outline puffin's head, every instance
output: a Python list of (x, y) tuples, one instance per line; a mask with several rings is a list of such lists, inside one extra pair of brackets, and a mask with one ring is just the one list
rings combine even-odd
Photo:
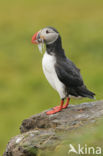
[(50, 27), (45, 27), (47, 28), (44, 28), (39, 31), (33, 35), (32, 39), (32, 43), (35, 44), (46, 43), (44, 44), (48, 45), (53, 43), (58, 39), (59, 35), (58, 31), (54, 28)]

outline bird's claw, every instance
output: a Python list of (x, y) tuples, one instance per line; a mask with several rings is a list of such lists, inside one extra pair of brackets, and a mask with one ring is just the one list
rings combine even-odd
[[(54, 114), (61, 111), (63, 109), (61, 108), (56, 108), (58, 109), (54, 109), (47, 112), (45, 113), (48, 115)], [(59, 106), (58, 105), (58, 107), (59, 107)]]
[[(57, 106), (52, 108), (55, 110), (61, 108), (59, 107), (61, 106)], [(62, 108), (62, 109), (66, 109), (68, 105), (65, 104)]]

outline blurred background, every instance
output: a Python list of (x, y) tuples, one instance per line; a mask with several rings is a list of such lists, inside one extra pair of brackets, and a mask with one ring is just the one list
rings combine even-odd
[[(84, 1), (80, 0), (67, 0), (54, 0), (50, 1), (46, 0), (5, 0), (1, 0), (0, 3), (0, 153), (3, 152), (9, 139), (19, 133), (19, 127), (23, 119), (27, 118), (32, 115), (59, 104), (59, 97), (57, 93), (50, 86), (45, 78), (43, 73), (41, 64), (42, 56), (38, 51), (38, 47), (31, 44), (31, 39), (34, 33), (38, 31), (38, 30), (47, 26), (52, 26), (56, 28), (60, 33), (62, 37), (63, 45), (67, 56), (81, 69), (81, 73), (85, 82), (89, 89), (90, 89), (96, 93), (96, 100), (103, 99), (103, 0), (88, 0)], [(71, 100), (71, 104), (78, 104), (82, 102), (92, 101), (84, 98), (84, 100)]]

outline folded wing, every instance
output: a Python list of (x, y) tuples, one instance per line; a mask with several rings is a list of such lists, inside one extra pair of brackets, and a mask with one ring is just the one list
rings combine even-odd
[(66, 58), (61, 61), (57, 61), (57, 63), (55, 65), (55, 69), (58, 77), (61, 82), (65, 85), (68, 92), (68, 94), (75, 96), (79, 96), (93, 98), (93, 97), (95, 94), (87, 89), (85, 85), (84, 84), (82, 77), (80, 74), (80, 70), (77, 68), (73, 62)]

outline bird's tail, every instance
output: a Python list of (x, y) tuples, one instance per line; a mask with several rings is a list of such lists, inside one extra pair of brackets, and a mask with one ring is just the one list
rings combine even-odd
[(78, 91), (79, 95), (81, 95), (83, 97), (87, 97), (91, 99), (94, 99), (95, 93), (92, 92), (85, 87), (87, 86), (82, 85), (84, 86), (78, 87)]

